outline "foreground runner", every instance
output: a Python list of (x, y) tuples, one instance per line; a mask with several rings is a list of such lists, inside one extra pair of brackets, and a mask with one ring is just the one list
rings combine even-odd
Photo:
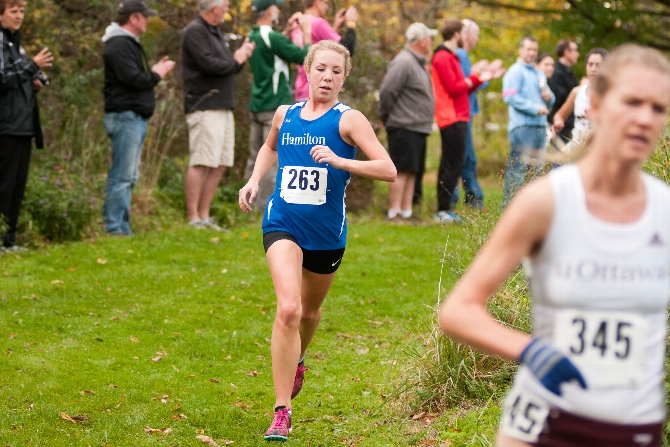
[[(591, 118), (595, 128), (586, 153), (577, 163), (559, 168), (522, 189), (502, 216), (490, 238), (442, 306), (439, 322), (444, 331), (488, 352), (518, 360), (522, 363), (504, 406), (497, 446), (514, 447), (530, 446), (660, 446), (665, 409), (664, 374), (670, 259), (670, 187), (641, 171), (641, 165), (651, 153), (666, 124), (670, 95), (670, 62), (658, 51), (634, 45), (624, 45), (609, 55), (591, 85)], [(525, 265), (533, 300), (533, 337), (500, 324), (487, 312), (486, 301), (525, 257)]]
[[(269, 136), (260, 150), (252, 176), (239, 193), (239, 207), (248, 213), (257, 194), (260, 180), (278, 158), (279, 164), (275, 192), (268, 202), (263, 223), (263, 242), (277, 298), (277, 312), (273, 327), (271, 345), (273, 378), (276, 397), (274, 419), (265, 436), (266, 440), (286, 441), (291, 428), (291, 400), (300, 391), (304, 377), (304, 355), (321, 319), (321, 306), (330, 288), (345, 251), (347, 228), (344, 200), (345, 190), (352, 174), (390, 182), (395, 180), (396, 170), (383, 146), (379, 143), (371, 126), (363, 114), (338, 102), (338, 94), (351, 67), (348, 49), (337, 43), (325, 40), (312, 46), (304, 62), (310, 85), (310, 96), (308, 101), (280, 107), (275, 114)], [(360, 147), (369, 160), (355, 160), (355, 147)]]

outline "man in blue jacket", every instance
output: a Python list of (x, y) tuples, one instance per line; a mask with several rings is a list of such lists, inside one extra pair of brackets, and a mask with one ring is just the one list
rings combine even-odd
[(511, 146), (505, 174), (503, 208), (523, 183), (536, 173), (537, 167), (533, 167), (529, 159), (537, 155), (537, 151), (544, 150), (546, 137), (547, 116), (555, 100), (554, 94), (548, 89), (544, 93), (541, 87), (546, 80), (543, 74), (536, 68), (534, 63), (538, 50), (538, 42), (534, 37), (526, 36), (520, 41), (518, 61), (512, 65), (503, 78), (503, 100), (508, 106), (509, 119), (508, 130), (508, 136)]
[(155, 104), (154, 88), (174, 67), (175, 63), (166, 56), (150, 68), (144, 49), (139, 40), (139, 36), (145, 32), (149, 17), (157, 15), (157, 11), (148, 8), (143, 0), (124, 0), (119, 4), (117, 21), (108, 26), (102, 39), (105, 44), (104, 53), (105, 84), (104, 88), (105, 110), (104, 124), (106, 133), (110, 136), (112, 144), (112, 163), (107, 179), (103, 213), (107, 233), (115, 235), (132, 235), (129, 222), (132, 189), (139, 177), (139, 162), (147, 128), (147, 121), (153, 113)]

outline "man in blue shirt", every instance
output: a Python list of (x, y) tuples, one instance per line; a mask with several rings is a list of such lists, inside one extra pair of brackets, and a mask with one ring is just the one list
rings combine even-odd
[(539, 166), (529, 159), (536, 157), (538, 152), (544, 149), (546, 137), (547, 116), (555, 100), (555, 95), (548, 89), (544, 92), (540, 86), (546, 81), (543, 74), (536, 68), (534, 63), (538, 50), (538, 42), (534, 37), (526, 36), (521, 40), (519, 48), (519, 57), (503, 77), (503, 100), (508, 106), (509, 121), (508, 128), (508, 136), (511, 146), (505, 174), (503, 208), (525, 181), (537, 174)]

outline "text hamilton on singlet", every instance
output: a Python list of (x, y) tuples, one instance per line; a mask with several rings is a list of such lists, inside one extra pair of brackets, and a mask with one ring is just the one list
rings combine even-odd
[(281, 145), (326, 145), (326, 138), (322, 136), (313, 136), (308, 133), (301, 136), (292, 136), (290, 133), (286, 132), (281, 135)]

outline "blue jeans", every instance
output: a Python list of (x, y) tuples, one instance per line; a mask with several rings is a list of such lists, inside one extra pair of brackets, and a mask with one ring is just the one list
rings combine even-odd
[(514, 195), (523, 184), (537, 176), (541, 168), (541, 162), (533, 163), (537, 157), (539, 151), (543, 151), (546, 139), (546, 127), (542, 126), (523, 126), (512, 129), (509, 133), (509, 139), (511, 144), (510, 153), (507, 162), (504, 183), (504, 197), (502, 206), (505, 207)]
[(131, 190), (138, 180), (139, 176), (139, 163), (142, 149), (147, 130), (147, 121), (132, 110), (114, 113), (106, 113), (104, 119), (104, 127), (112, 142), (112, 164), (108, 174), (105, 192), (105, 199), (103, 209), (103, 215), (106, 226), (106, 231), (111, 234), (131, 234), (129, 219), (131, 200)]
[[(465, 192), (465, 204), (480, 209), (483, 207), (483, 202), (484, 198), (483, 191), (477, 179), (477, 159), (474, 146), (472, 132), (472, 121), (469, 121), (467, 130), (465, 152), (464, 164), (461, 176), (462, 181)], [(452, 205), (458, 204), (459, 198), (458, 184), (453, 192), (451, 201)]]

